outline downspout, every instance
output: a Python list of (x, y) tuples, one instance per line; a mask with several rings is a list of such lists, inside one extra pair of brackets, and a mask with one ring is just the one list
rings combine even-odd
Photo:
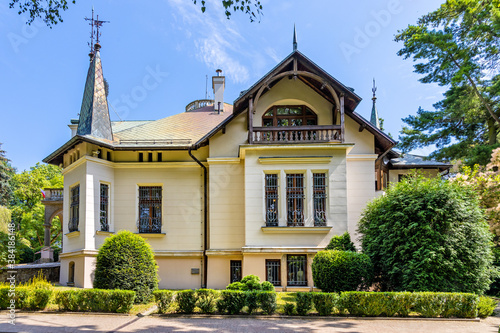
[(204, 229), (203, 252), (203, 275), (202, 288), (207, 288), (207, 275), (208, 267), (207, 269), (208, 259), (206, 253), (208, 241), (208, 201), (207, 180), (208, 182), (207, 175), (207, 169), (205, 165), (204, 165), (191, 153), (192, 147), (190, 147), (188, 151), (189, 156), (199, 165), (202, 167), (204, 174), (204, 215), (203, 220), (204, 218), (204, 224), (203, 229)]

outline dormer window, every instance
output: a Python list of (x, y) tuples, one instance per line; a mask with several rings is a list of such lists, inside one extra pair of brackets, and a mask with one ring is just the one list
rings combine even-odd
[(281, 105), (275, 105), (268, 109), (264, 114), (262, 118), (262, 127), (278, 127), (285, 126), (283, 127), (298, 126), (304, 126), (317, 125), (317, 116), (311, 109), (304, 105), (287, 106)]

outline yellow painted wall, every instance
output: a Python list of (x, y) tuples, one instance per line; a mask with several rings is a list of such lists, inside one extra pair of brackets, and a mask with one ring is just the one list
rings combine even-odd
[(225, 289), (230, 282), (230, 260), (242, 260), (242, 256), (229, 255), (225, 256), (217, 256), (209, 256), (208, 261), (208, 274), (207, 288), (216, 289)]
[(231, 121), (226, 127), (225, 135), (220, 131), (210, 139), (210, 143), (209, 148), (210, 158), (225, 157), (238, 157), (239, 149), (239, 145), (248, 142), (247, 118), (246, 120), (247, 114), (248, 113), (244, 112)]
[[(347, 230), (346, 154), (345, 149), (332, 149), (309, 150), (304, 146), (300, 149), (292, 148), (284, 148), (280, 150), (250, 150), (246, 152), (245, 163), (245, 246), (301, 246), (324, 247), (333, 235), (341, 234)], [(265, 181), (265, 173), (279, 173), (280, 190), (279, 195), (279, 226), (286, 226), (286, 182), (286, 173), (303, 173), (305, 189), (305, 226), (313, 226), (314, 222), (312, 215), (312, 172), (326, 172), (328, 179), (328, 199), (327, 210), (328, 218), (327, 225), (333, 227), (328, 234), (290, 234), (286, 233), (276, 234), (264, 233), (260, 228), (266, 224), (265, 217), (265, 197), (264, 193)], [(286, 156), (312, 156), (332, 156), (330, 163), (317, 163), (263, 164), (259, 163), (259, 157)]]
[(349, 154), (374, 154), (375, 150), (375, 139), (373, 134), (366, 130), (359, 132), (359, 124), (347, 115), (345, 117), (345, 143), (355, 143), (354, 147)]
[(209, 249), (239, 249), (245, 245), (245, 229), (244, 225), (245, 221), (244, 172), (243, 163), (233, 164), (235, 163), (221, 164), (214, 162), (209, 162), (210, 175), (209, 190), (210, 205), (209, 214), (210, 235)]
[[(201, 258), (195, 258), (191, 259), (185, 258), (158, 258), (157, 256), (156, 260), (158, 264), (158, 271), (160, 279), (159, 284), (159, 289), (197, 289), (201, 288), (202, 266)], [(191, 274), (191, 268), (198, 268), (200, 273), (201, 274)]]

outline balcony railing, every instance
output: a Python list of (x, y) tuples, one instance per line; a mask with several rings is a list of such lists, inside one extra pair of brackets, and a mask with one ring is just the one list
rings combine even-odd
[(310, 125), (308, 126), (278, 127), (253, 127), (253, 130), (250, 136), (250, 143), (259, 144), (288, 143), (313, 143), (336, 142), (341, 142), (341, 126), (337, 125), (323, 126)]
[(62, 188), (52, 189), (54, 188), (45, 188), (44, 190), (45, 196), (44, 201), (63, 201), (64, 193)]

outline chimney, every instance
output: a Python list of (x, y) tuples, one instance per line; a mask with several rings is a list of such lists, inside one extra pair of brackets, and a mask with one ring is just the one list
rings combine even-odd
[(71, 129), (71, 138), (73, 138), (77, 133), (78, 126), (79, 120), (77, 119), (71, 119), (70, 121), (70, 125), (67, 126)]
[(217, 69), (216, 71), (217, 75), (212, 77), (212, 86), (214, 94), (214, 110), (218, 112), (218, 113), (223, 112), (224, 104), (223, 100), (223, 96), (225, 85), (225, 77), (221, 75), (222, 71), (221, 69)]

